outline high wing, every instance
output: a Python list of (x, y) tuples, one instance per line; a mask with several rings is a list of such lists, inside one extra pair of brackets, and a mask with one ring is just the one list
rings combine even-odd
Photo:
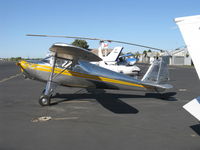
[(128, 57), (133, 55), (134, 54), (128, 53), (120, 56), (119, 57), (119, 58), (124, 57)]
[(175, 21), (179, 28), (182, 34), (182, 36), (184, 40), (188, 50), (191, 56), (199, 78), (200, 80), (200, 63), (199, 58), (200, 42), (199, 43), (200, 35), (200, 15), (195, 15), (197, 16), (191, 16), (176, 18)]
[[(196, 70), (199, 78), (200, 80), (200, 63), (199, 59), (200, 41), (199, 43), (200, 35), (200, 15), (197, 15), (193, 16), (189, 16), (177, 18), (175, 18), (175, 21), (179, 28), (182, 34), (182, 36), (184, 40), (188, 50), (191, 56)], [(195, 98), (183, 106), (183, 108), (200, 121), (200, 96), (196, 98)]]
[(56, 53), (57, 55), (57, 57), (66, 59), (75, 60), (79, 59), (87, 61), (101, 61), (102, 59), (96, 55), (89, 51), (83, 48), (82, 48), (75, 46), (62, 43), (56, 43), (51, 46), (49, 50)]

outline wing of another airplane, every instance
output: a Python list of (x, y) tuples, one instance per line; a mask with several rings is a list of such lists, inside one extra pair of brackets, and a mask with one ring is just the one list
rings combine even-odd
[[(200, 51), (199, 53), (200, 47), (200, 41), (199, 43), (200, 35), (200, 15), (196, 15), (194, 16), (189, 16), (177, 18), (175, 18), (175, 21), (179, 28), (182, 34), (182, 36), (184, 40), (188, 50), (191, 56), (196, 70), (199, 78), (200, 80), (200, 64), (199, 57)], [(198, 98), (195, 98), (183, 106), (184, 109), (186, 110), (197, 119), (200, 121), (200, 97), (196, 97)]]
[(200, 15), (195, 15), (197, 16), (189, 16), (185, 17), (175, 18), (175, 21), (179, 28), (182, 34), (182, 36), (184, 40), (189, 52), (191, 56), (199, 78), (200, 80), (200, 63), (199, 59), (200, 41), (199, 43), (200, 35)]
[(120, 56), (119, 57), (119, 58), (124, 57), (128, 57), (133, 55), (134, 54), (128, 53)]
[(70, 45), (63, 43), (56, 43), (51, 46), (49, 50), (53, 52), (56, 52), (57, 53), (57, 57), (60, 57), (61, 58), (73, 60), (74, 59), (79, 59), (87, 61), (101, 61), (102, 59), (96, 55), (89, 51), (83, 48), (78, 47), (76, 46)]

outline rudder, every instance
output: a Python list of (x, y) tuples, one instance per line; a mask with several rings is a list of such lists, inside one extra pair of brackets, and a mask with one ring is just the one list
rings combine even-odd
[(162, 56), (161, 58), (154, 61), (152, 65), (151, 65), (142, 79), (142, 81), (149, 83), (162, 84), (166, 84), (169, 79), (169, 74), (167, 60), (168, 60), (168, 56)]

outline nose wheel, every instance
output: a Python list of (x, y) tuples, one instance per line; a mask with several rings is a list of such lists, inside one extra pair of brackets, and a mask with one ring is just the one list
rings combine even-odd
[(51, 97), (50, 96), (42, 95), (41, 96), (39, 99), (39, 104), (42, 106), (49, 106), (50, 104)]

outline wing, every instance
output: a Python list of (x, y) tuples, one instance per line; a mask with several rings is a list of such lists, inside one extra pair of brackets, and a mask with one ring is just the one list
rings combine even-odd
[(119, 56), (119, 58), (124, 57), (132, 56), (134, 54), (127, 53), (129, 54), (126, 54)]
[(199, 78), (200, 80), (200, 63), (199, 58), (200, 42), (199, 43), (200, 35), (200, 15), (195, 15), (197, 16), (192, 16), (176, 18), (175, 21), (179, 28), (181, 32), (186, 45), (189, 52), (191, 56)]
[(57, 57), (60, 57), (61, 58), (73, 60), (74, 59), (79, 59), (89, 61), (101, 61), (101, 58), (89, 51), (83, 48), (78, 47), (71, 45), (70, 45), (63, 43), (56, 43), (51, 46), (49, 50), (53, 52), (56, 52), (57, 53)]

